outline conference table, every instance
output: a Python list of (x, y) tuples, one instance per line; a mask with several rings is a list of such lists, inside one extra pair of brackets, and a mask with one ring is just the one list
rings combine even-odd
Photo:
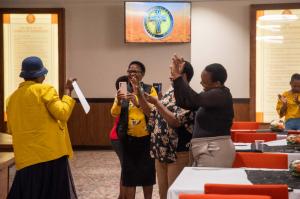
[(168, 190), (167, 199), (178, 199), (178, 195), (181, 193), (190, 194), (204, 193), (204, 184), (210, 183), (219, 184), (287, 184), (292, 189), (289, 193), (289, 199), (300, 199), (300, 178), (294, 177), (289, 174), (288, 170), (276, 169), (264, 169), (242, 168), (223, 168), (201, 167), (185, 167)]
[(11, 152), (13, 151), (12, 142), (12, 136), (9, 134), (0, 132), (0, 152)]
[(14, 165), (14, 154), (11, 152), (0, 152), (0, 199), (6, 199), (7, 193), (8, 195), (9, 187), (9, 168)]
[(13, 166), (14, 164), (14, 157), (12, 143), (12, 136), (9, 134), (0, 132), (0, 199), (6, 199), (9, 189), (9, 168)]

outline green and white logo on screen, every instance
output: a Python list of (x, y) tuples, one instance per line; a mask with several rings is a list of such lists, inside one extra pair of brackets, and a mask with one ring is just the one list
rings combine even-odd
[(172, 32), (174, 23), (173, 17), (169, 10), (162, 6), (157, 6), (150, 8), (146, 13), (146, 14), (144, 18), (144, 26), (145, 30), (149, 36), (155, 39), (160, 39), (164, 38), (170, 34)]

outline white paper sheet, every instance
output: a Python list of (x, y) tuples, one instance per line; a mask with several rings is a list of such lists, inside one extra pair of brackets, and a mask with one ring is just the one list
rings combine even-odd
[(74, 88), (74, 90), (76, 93), (77, 97), (78, 97), (81, 104), (86, 114), (90, 111), (90, 106), (87, 101), (78, 85), (76, 81), (73, 81), (72, 84)]
[(287, 135), (279, 134), (277, 134), (277, 140), (280, 140), (288, 138), (287, 137)]
[(250, 150), (251, 148), (251, 143), (234, 143), (235, 149), (238, 150)]
[(263, 143), (266, 144), (268, 146), (286, 146), (287, 144), (287, 143), (286, 139), (281, 139), (283, 140), (277, 140), (266, 142)]

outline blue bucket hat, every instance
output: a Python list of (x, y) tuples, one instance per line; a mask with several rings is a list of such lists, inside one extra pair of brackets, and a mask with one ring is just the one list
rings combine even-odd
[(39, 57), (33, 56), (32, 56), (25, 58), (22, 62), (22, 70), (19, 76), (23, 78), (29, 78), (27, 79), (37, 78), (42, 76), (48, 73), (48, 71), (44, 66), (41, 59)]

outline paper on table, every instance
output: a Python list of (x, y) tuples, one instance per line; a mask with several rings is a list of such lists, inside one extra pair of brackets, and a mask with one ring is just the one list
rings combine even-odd
[(263, 143), (266, 144), (268, 146), (286, 146), (287, 144), (287, 143), (286, 139), (281, 139), (283, 140), (277, 140), (266, 142)]
[(90, 108), (90, 107), (87, 101), (78, 85), (76, 81), (73, 81), (72, 83), (75, 93), (76, 91), (77, 97), (78, 97), (81, 104), (86, 114), (89, 112)]
[(235, 149), (238, 150), (251, 150), (251, 143), (234, 143)]

